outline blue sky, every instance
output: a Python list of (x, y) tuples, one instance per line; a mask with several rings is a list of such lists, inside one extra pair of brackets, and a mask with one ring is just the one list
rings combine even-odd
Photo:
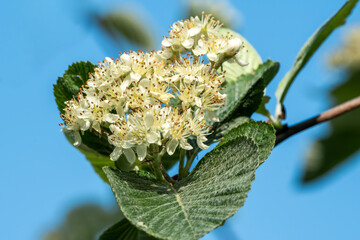
[[(112, 202), (112, 195), (109, 188), (93, 171), (82, 155), (65, 140), (58, 125), (60, 120), (52, 92), (52, 85), (73, 61), (88, 60), (95, 63), (106, 56), (115, 57), (119, 51), (127, 50), (132, 46), (126, 43), (120, 48), (100, 36), (101, 32), (86, 21), (86, 12), (96, 9), (105, 12), (114, 5), (131, 9), (140, 9), (140, 19), (151, 18), (150, 23), (157, 27), (152, 30), (158, 37), (165, 35), (170, 24), (182, 17), (184, 10), (183, 2), (171, 1), (121, 1), (100, 1), (40, 0), (13, 0), (2, 3), (3, 11), (0, 17), (0, 63), (1, 69), (0, 82), (2, 110), (0, 121), (2, 128), (0, 142), (1, 155), (0, 164), (0, 187), (2, 191), (0, 199), (0, 227), (2, 239), (40, 239), (45, 231), (60, 222), (70, 208), (84, 202), (94, 202), (105, 206)], [(360, 233), (359, 225), (360, 219), (360, 193), (358, 185), (360, 181), (360, 158), (359, 154), (350, 162), (342, 166), (335, 172), (318, 183), (308, 187), (300, 186), (299, 180), (306, 151), (316, 137), (324, 133), (326, 125), (321, 125), (298, 135), (278, 146), (266, 162), (257, 171), (257, 176), (244, 207), (222, 227), (207, 235), (203, 239), (328, 239), (356, 239)], [(278, 77), (268, 86), (267, 93), (272, 97), (280, 79), (291, 66), (299, 49), (309, 36), (346, 1), (331, 0), (305, 1), (231, 1), (242, 14), (242, 33), (258, 51), (264, 60), (268, 58), (282, 62)], [(341, 42), (342, 36), (351, 25), (360, 24), (360, 7), (357, 6), (345, 27), (338, 30), (323, 45), (297, 79), (285, 101), (288, 118), (286, 122), (292, 124), (317, 114), (330, 106), (325, 92), (337, 82), (338, 74), (327, 67), (325, 59)], [(275, 108), (272, 100), (270, 108)]]

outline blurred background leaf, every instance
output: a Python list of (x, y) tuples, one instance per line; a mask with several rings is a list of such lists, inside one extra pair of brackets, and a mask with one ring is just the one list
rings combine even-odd
[[(153, 22), (151, 15), (146, 13), (146, 10), (139, 11), (134, 8), (128, 9), (115, 8), (105, 14), (101, 14), (95, 11), (89, 14), (90, 16), (103, 31), (116, 45), (120, 46), (124, 45), (124, 40), (128, 43), (134, 44), (144, 50), (151, 50), (157, 48), (154, 30), (157, 26)], [(203, 11), (208, 14), (212, 14), (215, 19), (220, 21), (226, 27), (232, 28), (239, 27), (242, 22), (242, 16), (230, 2), (226, 0), (217, 0), (219, 1), (209, 0), (204, 1), (196, 0), (194, 1), (185, 1), (184, 7), (185, 9), (185, 13), (178, 17), (180, 19), (186, 19), (192, 16), (197, 16), (201, 17)]]
[[(360, 150), (360, 109), (357, 109), (330, 121), (329, 133), (325, 136), (317, 140), (310, 149), (307, 155), (306, 164), (302, 179), (303, 183), (308, 183), (318, 179), (346, 161)], [(333, 105), (337, 105), (354, 98), (360, 95), (360, 27), (355, 27), (350, 32), (346, 38), (344, 46), (337, 51), (330, 59), (330, 64), (335, 67), (340, 67), (344, 69), (344, 81), (338, 86), (331, 90), (330, 95), (333, 101)]]
[(43, 237), (44, 240), (86, 240), (97, 239), (97, 238), (103, 230), (112, 225), (113, 223), (118, 221), (124, 217), (115, 203), (110, 209), (105, 209), (99, 205), (95, 204), (83, 204), (72, 209), (68, 212), (65, 218), (62, 223), (57, 226)]
[[(330, 121), (330, 127), (328, 135), (316, 141), (311, 148), (308, 154), (306, 162), (305, 170), (302, 181), (306, 183), (316, 180), (326, 174), (337, 166), (346, 161), (350, 157), (360, 150), (360, 109), (357, 109)], [(350, 73), (345, 82), (340, 85), (331, 91), (331, 96), (335, 105), (342, 103), (360, 95), (360, 71)]]
[(220, 20), (224, 27), (228, 28), (232, 28), (239, 27), (242, 23), (242, 16), (240, 12), (236, 10), (236, 9), (229, 1), (223, 0), (216, 0), (218, 1), (212, 0), (190, 0), (186, 2), (187, 7), (186, 8), (186, 12), (184, 18), (185, 19), (196, 16), (201, 16), (203, 11), (207, 14), (211, 14), (216, 20)]
[(114, 42), (120, 45), (125, 40), (132, 43), (137, 45), (145, 50), (151, 50), (155, 48), (154, 42), (155, 42), (152, 31), (153, 27), (147, 25), (148, 21), (143, 21), (137, 17), (141, 14), (133, 10), (129, 11), (121, 10), (114, 10), (104, 15), (101, 15), (96, 13), (92, 15), (92, 16), (95, 21), (107, 34)]
[(336, 51), (331, 57), (329, 62), (331, 66), (336, 67), (341, 67), (347, 70), (348, 71), (358, 71), (360, 68), (360, 25), (354, 25), (349, 31), (344, 40), (344, 46)]

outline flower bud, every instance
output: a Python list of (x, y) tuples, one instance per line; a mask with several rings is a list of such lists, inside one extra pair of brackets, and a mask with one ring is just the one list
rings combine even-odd
[(242, 45), (242, 43), (240, 39), (239, 38), (229, 39), (228, 45), (224, 53), (227, 58), (231, 58), (236, 55), (239, 51)]

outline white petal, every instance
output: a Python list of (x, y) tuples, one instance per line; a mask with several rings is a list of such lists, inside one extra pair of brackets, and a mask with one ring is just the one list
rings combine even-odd
[(75, 130), (74, 135), (75, 140), (73, 144), (76, 148), (77, 147), (80, 145), (81, 145), (81, 140), (82, 142), (81, 136), (79, 132), (80, 131), (76, 131)]
[(238, 38), (233, 38), (235, 39), (230, 39), (228, 45), (228, 46), (225, 51), (225, 55), (228, 57), (232, 57), (236, 55), (239, 51), (241, 47), (242, 43), (240, 39)]
[(122, 147), (125, 149), (128, 149), (134, 146), (134, 145), (133, 141), (125, 140), (120, 143), (122, 143)]
[(120, 57), (120, 58), (124, 64), (128, 65), (129, 67), (131, 64), (131, 57), (127, 54), (122, 54)]
[(213, 111), (209, 111), (208, 113), (208, 117), (209, 117), (211, 121), (215, 122), (219, 122), (219, 118), (218, 117)]
[(139, 83), (139, 85), (145, 88), (149, 89), (150, 87), (150, 83), (149, 79), (146, 78), (142, 79)]
[(116, 135), (110, 135), (109, 137), (108, 135), (108, 140), (109, 144), (116, 146), (119, 146), (117, 139), (118, 140), (116, 137)]
[(107, 57), (105, 57), (105, 61), (109, 63), (113, 63), (113, 60), (111, 58)]
[[(203, 92), (205, 90), (206, 84), (200, 84), (202, 85), (198, 85), (196, 88), (196, 92), (199, 94)], [(200, 77), (198, 78), (199, 82), (203, 82), (204, 81), (203, 78)]]
[(150, 93), (151, 93), (153, 97), (158, 98), (161, 96), (161, 93), (153, 91), (150, 91)]
[(163, 135), (165, 136), (167, 134), (171, 127), (171, 124), (167, 122), (165, 122), (162, 126), (163, 131), (164, 129)]
[(195, 102), (197, 107), (201, 108), (202, 106), (201, 98), (197, 97), (195, 97)]
[(173, 83), (177, 82), (180, 78), (180, 77), (178, 74), (171, 77), (171, 82)]
[(188, 119), (192, 119), (193, 113), (192, 114), (192, 109), (190, 108), (189, 109), (188, 108), (186, 112), (186, 116)]
[(154, 122), (155, 121), (154, 116), (152, 112), (147, 112), (144, 117), (145, 125), (147, 129), (149, 129), (153, 126)]
[(116, 110), (117, 114), (121, 117), (124, 117), (125, 115), (124, 109), (121, 104), (118, 104), (116, 108)]
[(187, 49), (193, 48), (192, 47), (194, 43), (194, 39), (190, 38), (191, 39), (186, 39), (186, 40), (182, 42), (182, 46)]
[(180, 147), (186, 150), (190, 150), (194, 148), (188, 143), (186, 139), (182, 138), (180, 140)]
[(141, 75), (137, 73), (131, 72), (130, 75), (131, 80), (137, 82), (141, 79)]
[(187, 75), (183, 78), (183, 79), (186, 84), (189, 84), (193, 82), (194, 78), (194, 76), (190, 75), (191, 76)]
[(200, 48), (205, 48), (206, 46), (207, 41), (203, 40), (204, 39), (199, 39), (197, 45), (198, 43), (198, 46), (202, 47)]
[(167, 59), (171, 58), (173, 55), (173, 53), (170, 47), (165, 48), (162, 52), (161, 55), (162, 58)]
[(173, 155), (179, 143), (180, 142), (176, 139), (172, 139), (167, 143), (166, 148), (167, 146), (167, 151), (169, 155)]
[(210, 61), (216, 61), (217, 57), (217, 54), (213, 53), (209, 53), (208, 52), (207, 57)]
[(90, 121), (88, 120), (84, 120), (80, 122), (80, 129), (83, 131), (85, 131), (89, 129), (90, 127)]
[(175, 98), (174, 95), (173, 95), (169, 93), (165, 94), (162, 94), (159, 98), (160, 101), (166, 104), (168, 104), (168, 102), (169, 102), (171, 98)]
[(200, 33), (202, 28), (200, 27), (202, 26), (196, 26), (192, 28), (188, 31), (189, 36), (192, 37)]
[(207, 52), (206, 48), (204, 48), (197, 46), (193, 51), (194, 55), (195, 55), (197, 56), (206, 54)]
[(165, 38), (162, 42), (162, 46), (167, 47), (168, 47), (172, 46), (172, 42), (168, 39), (170, 38)]
[(147, 152), (147, 146), (144, 144), (140, 144), (142, 145), (137, 145), (136, 150), (138, 157), (139, 160), (141, 161), (145, 159)]
[(120, 88), (122, 92), (125, 92), (127, 87), (129, 86), (131, 82), (130, 83), (130, 79), (128, 76), (127, 79), (126, 77), (122, 83), (121, 82)]
[(152, 131), (148, 133), (147, 136), (147, 141), (150, 143), (155, 143), (159, 140), (160, 136), (157, 132), (153, 131)]
[(116, 114), (108, 113), (104, 115), (104, 121), (111, 123), (112, 123), (116, 122), (119, 118), (120, 117)]
[(202, 143), (208, 139), (204, 136), (201, 135), (197, 137), (197, 144), (202, 150), (203, 148), (203, 150), (208, 148), (210, 146), (204, 145), (206, 144)]
[(244, 60), (239, 59), (235, 57), (235, 61), (241, 66), (246, 66), (250, 63), (248, 62), (247, 62)]
[(80, 108), (78, 110), (77, 108), (76, 114), (79, 119), (84, 119), (89, 118), (91, 117), (91, 113), (88, 109)]
[(115, 147), (115, 148), (111, 154), (110, 155), (110, 160), (115, 161), (121, 156), (122, 152), (122, 148), (118, 147)]
[(98, 132), (99, 133), (101, 133), (101, 129), (100, 124), (98, 121), (94, 121), (92, 124), (92, 128)]
[(119, 132), (120, 129), (115, 125), (113, 124), (112, 123), (109, 127), (109, 128), (112, 133), (116, 133)]
[(124, 65), (120, 65), (120, 69), (124, 72), (126, 73), (130, 71), (131, 69), (131, 67), (129, 66)]
[(130, 164), (134, 163), (135, 161), (136, 156), (135, 155), (134, 151), (130, 148), (126, 149), (123, 150), (126, 157)]

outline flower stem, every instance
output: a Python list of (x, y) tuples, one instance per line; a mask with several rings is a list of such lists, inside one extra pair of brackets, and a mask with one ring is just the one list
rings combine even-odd
[(162, 165), (161, 167), (162, 173), (164, 177), (167, 181), (168, 182), (172, 184), (175, 184), (176, 181), (168, 175), (167, 171), (166, 170)]
[(196, 156), (199, 151), (198, 149), (195, 149), (191, 156), (187, 156), (187, 159), (185, 167), (183, 173), (183, 177), (186, 177), (189, 173), (190, 168)]
[(184, 162), (186, 154), (186, 151), (183, 149), (181, 149), (180, 152), (179, 163), (179, 167), (178, 178), (179, 180), (183, 178), (184, 176)]
[(162, 172), (161, 160), (163, 155), (165, 154), (166, 150), (164, 147), (155, 157), (154, 161), (153, 162), (153, 167), (155, 175), (157, 179), (158, 180), (162, 182), (166, 182), (166, 180)]

